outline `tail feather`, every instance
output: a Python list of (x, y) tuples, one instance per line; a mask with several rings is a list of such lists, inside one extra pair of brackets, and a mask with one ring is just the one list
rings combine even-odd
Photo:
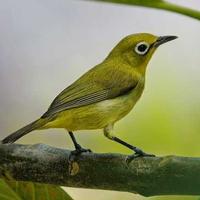
[(32, 131), (37, 129), (41, 127), (46, 123), (46, 119), (39, 119), (35, 121), (22, 128), (11, 134), (5, 138), (1, 141), (2, 144), (13, 143), (20, 138)]

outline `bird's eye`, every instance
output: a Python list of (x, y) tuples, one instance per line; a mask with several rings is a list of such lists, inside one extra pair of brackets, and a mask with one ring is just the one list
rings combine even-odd
[(140, 55), (142, 55), (146, 54), (149, 49), (149, 45), (150, 46), (148, 43), (144, 42), (142, 42), (138, 43), (135, 47), (135, 52)]

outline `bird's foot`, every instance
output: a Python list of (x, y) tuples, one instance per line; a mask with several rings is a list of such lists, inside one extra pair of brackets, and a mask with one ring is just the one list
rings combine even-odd
[(83, 148), (78, 144), (76, 144), (76, 148), (75, 150), (70, 152), (69, 159), (69, 174), (72, 176), (76, 175), (79, 171), (79, 165), (77, 161), (77, 157), (81, 154), (87, 152), (93, 152), (89, 149), (85, 149)]
[(135, 153), (131, 155), (127, 156), (126, 161), (128, 164), (133, 160), (136, 158), (141, 157), (155, 157), (155, 155), (146, 153), (141, 150), (142, 149), (136, 148), (134, 150)]
[(72, 151), (71, 152), (69, 157), (69, 161), (73, 162), (74, 160), (75, 162), (76, 157), (83, 153), (89, 152), (87, 153), (93, 152), (89, 149), (82, 148), (79, 144), (77, 144), (76, 149)]

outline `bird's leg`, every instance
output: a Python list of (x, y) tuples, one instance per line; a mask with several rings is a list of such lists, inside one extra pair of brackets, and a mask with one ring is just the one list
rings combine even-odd
[(123, 145), (132, 150), (136, 153), (135, 154), (128, 156), (128, 160), (131, 160), (137, 157), (142, 157), (147, 156), (152, 157), (156, 155), (146, 153), (144, 152), (140, 149), (134, 146), (129, 144), (122, 140), (112, 134), (113, 132), (113, 125), (108, 125), (108, 126), (104, 128), (104, 134), (107, 138), (112, 140)]
[(69, 131), (69, 134), (73, 142), (75, 149), (75, 150), (71, 152), (72, 155), (76, 155), (75, 156), (80, 154), (84, 152), (91, 152), (91, 150), (89, 149), (82, 148), (80, 144), (78, 144), (73, 133), (74, 132)]

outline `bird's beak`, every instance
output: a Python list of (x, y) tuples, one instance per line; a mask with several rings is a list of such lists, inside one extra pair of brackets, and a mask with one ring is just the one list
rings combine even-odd
[(175, 39), (179, 37), (176, 36), (162, 36), (158, 37), (159, 38), (155, 41), (157, 42), (154, 42), (153, 46), (156, 47), (160, 46), (160, 45)]

